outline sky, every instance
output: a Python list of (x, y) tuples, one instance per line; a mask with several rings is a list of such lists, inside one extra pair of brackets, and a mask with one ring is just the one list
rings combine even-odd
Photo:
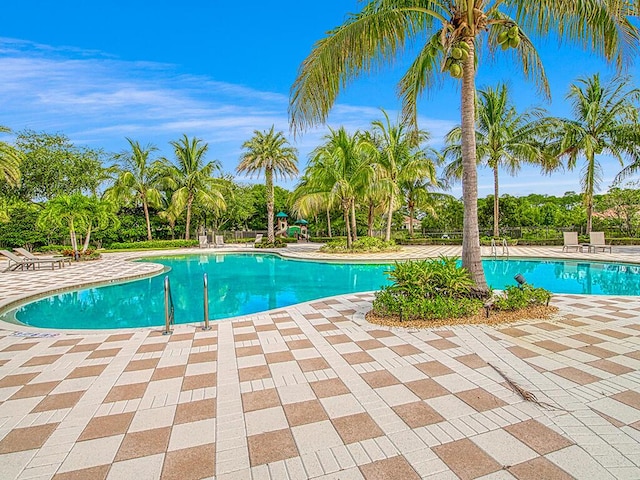
[[(243, 143), (257, 130), (275, 129), (283, 131), (299, 152), (299, 167), (302, 172), (312, 149), (321, 143), (327, 126), (312, 129), (295, 138), (289, 133), (288, 109), (289, 92), (300, 65), (320, 38), (362, 7), (358, 0), (325, 0), (318, 2), (296, 0), (225, 2), (219, 0), (147, 1), (135, 0), (106, 2), (26, 0), (3, 5), (3, 20), (0, 32), (0, 124), (18, 132), (27, 128), (38, 132), (63, 133), (75, 144), (117, 153), (127, 149), (127, 138), (158, 147), (160, 156), (172, 157), (170, 142), (184, 135), (200, 138), (209, 145), (207, 160), (219, 160), (225, 173), (233, 173), (239, 182), (261, 182), (260, 178), (249, 179), (235, 174)], [(480, 88), (507, 82), (518, 109), (542, 106), (552, 115), (566, 117), (571, 115), (565, 96), (571, 82), (597, 72), (609, 79), (615, 72), (596, 57), (578, 49), (559, 45), (555, 39), (533, 39), (542, 59), (551, 88), (552, 98), (549, 102), (518, 71), (509, 55), (481, 62), (476, 85)], [(389, 68), (353, 82), (339, 97), (327, 121), (331, 128), (343, 126), (350, 131), (368, 128), (373, 120), (382, 119), (381, 107), (395, 120), (400, 104), (396, 96), (396, 84), (411, 60), (410, 52), (400, 56)], [(446, 75), (441, 85), (419, 101), (419, 126), (431, 133), (431, 147), (442, 148), (444, 135), (460, 121), (460, 84)], [(500, 194), (525, 195), (532, 193), (560, 195), (568, 191), (580, 191), (579, 169), (543, 176), (533, 167), (524, 167), (516, 178), (501, 174)], [(602, 158), (604, 191), (621, 168), (614, 159)], [(493, 193), (492, 174), (486, 169), (479, 169), (479, 196)], [(637, 64), (626, 71), (637, 86), (640, 72)], [(277, 183), (286, 188), (294, 188), (295, 180)], [(460, 187), (455, 185), (449, 193), (460, 196)], [(11, 141), (11, 135), (3, 135), (2, 140)]]

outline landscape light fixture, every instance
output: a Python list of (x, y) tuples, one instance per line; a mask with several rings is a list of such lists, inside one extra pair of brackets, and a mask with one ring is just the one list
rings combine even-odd
[(514, 278), (521, 287), (527, 283), (526, 280), (523, 275), (519, 273), (520, 274), (515, 275)]

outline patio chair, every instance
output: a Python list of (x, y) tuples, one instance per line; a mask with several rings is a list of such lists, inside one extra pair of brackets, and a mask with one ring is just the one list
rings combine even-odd
[(60, 262), (60, 266), (64, 266), (65, 261), (69, 265), (71, 265), (71, 257), (59, 256), (58, 257), (52, 256), (37, 256), (25, 249), (17, 247), (19, 248), (14, 248), (14, 251), (21, 255), (25, 258), (29, 260), (39, 261), (41, 260), (43, 261)]
[(590, 247), (594, 249), (594, 254), (598, 249), (602, 249), (603, 253), (607, 248), (611, 254), (611, 245), (606, 245), (605, 239), (604, 232), (590, 232)]
[(50, 264), (53, 271), (56, 264), (60, 269), (62, 265), (59, 259), (41, 259), (33, 260), (18, 256), (6, 250), (0, 250), (0, 254), (7, 258), (9, 261), (9, 266), (3, 271), (14, 271), (19, 268), (22, 270), (31, 268), (35, 269), (36, 266), (40, 266), (42, 264)]
[(215, 238), (214, 246), (217, 247), (223, 247), (224, 245), (224, 236), (222, 235), (216, 235)]
[(208, 248), (209, 246), (207, 235), (200, 235), (198, 238), (200, 248)]
[(577, 232), (563, 232), (563, 247), (562, 251), (569, 251), (570, 248), (574, 248), (576, 252), (582, 249), (582, 245), (578, 242), (578, 236)]
[(262, 242), (263, 236), (263, 234), (256, 234), (255, 240), (254, 242), (254, 246)]

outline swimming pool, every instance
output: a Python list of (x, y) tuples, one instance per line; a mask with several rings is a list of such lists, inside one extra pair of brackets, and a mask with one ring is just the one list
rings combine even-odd
[[(259, 312), (335, 295), (375, 290), (389, 283), (384, 272), (393, 268), (388, 264), (356, 264), (315, 262), (285, 259), (273, 254), (235, 254), (229, 253), (156, 257), (140, 260), (164, 264), (169, 269), (176, 323), (186, 323), (203, 321), (203, 274), (207, 272), (209, 287), (209, 317), (214, 320)], [(163, 274), (154, 277), (128, 282), (66, 292), (48, 296), (21, 306), (4, 314), (1, 318), (43, 328), (74, 329), (106, 329), (162, 325), (164, 321)], [(513, 277), (520, 272), (531, 283), (557, 293), (640, 295), (640, 266), (564, 260), (498, 259), (483, 261), (488, 283), (497, 290), (515, 284)]]

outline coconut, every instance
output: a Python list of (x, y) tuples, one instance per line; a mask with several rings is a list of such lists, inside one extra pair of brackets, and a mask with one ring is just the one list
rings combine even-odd
[(514, 38), (510, 38), (508, 42), (508, 43), (511, 48), (515, 48), (519, 46), (520, 42), (519, 36)]
[(508, 32), (506, 31), (504, 31), (500, 33), (497, 38), (499, 44), (503, 45), (508, 38)]
[(450, 73), (453, 77), (458, 78), (463, 75), (462, 74), (462, 67), (458, 64), (452, 64), (449, 69)]
[(512, 26), (508, 31), (508, 37), (511, 38), (515, 38), (518, 36), (518, 32), (519, 30), (517, 26)]
[(454, 59), (459, 60), (462, 58), (463, 52), (462, 54), (463, 50), (461, 48), (455, 47), (451, 50), (451, 55)]

